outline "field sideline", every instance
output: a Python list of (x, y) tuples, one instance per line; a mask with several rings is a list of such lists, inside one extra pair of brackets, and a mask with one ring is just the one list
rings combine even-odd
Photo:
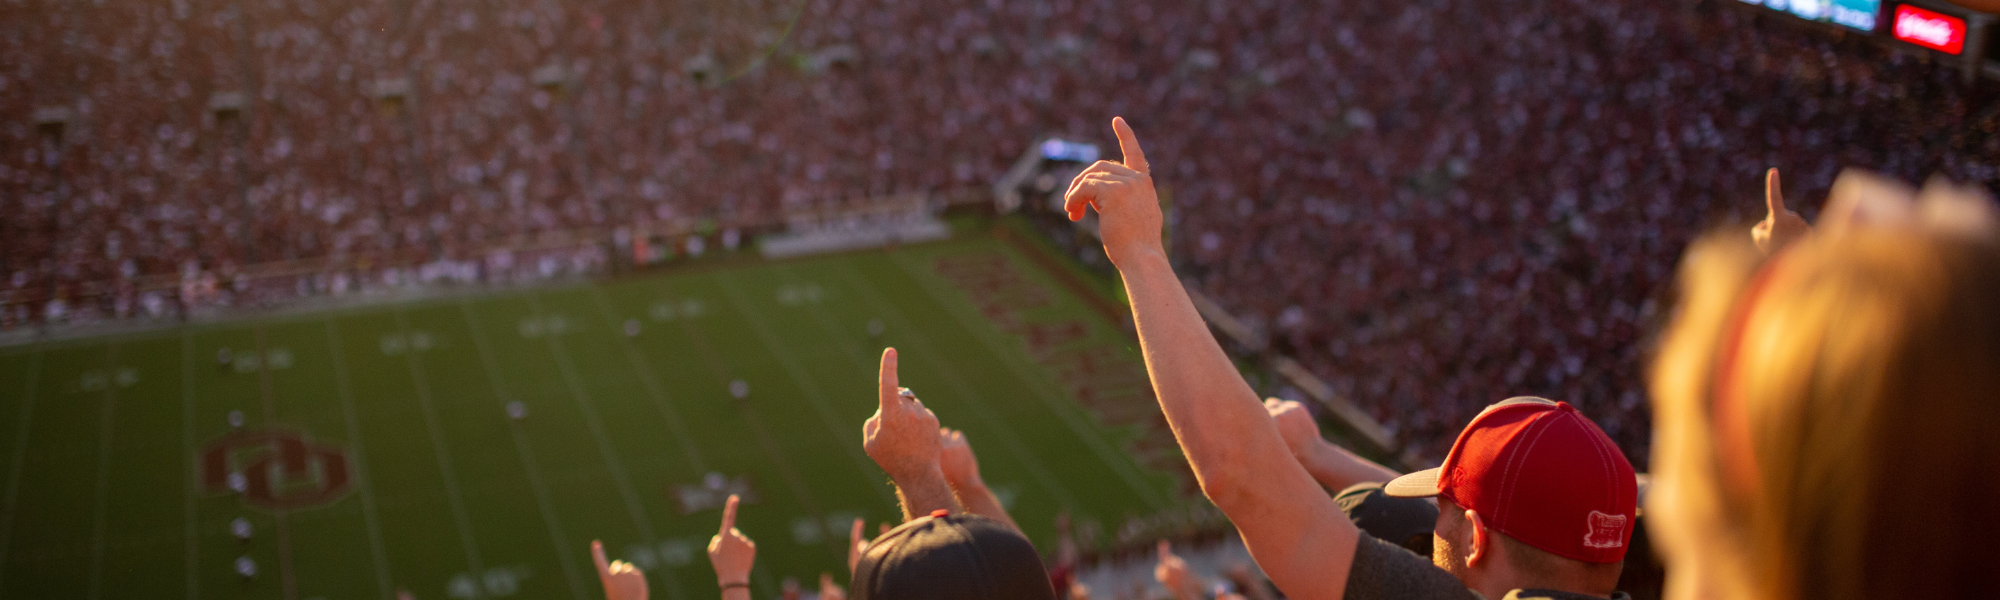
[[(774, 598), (785, 575), (810, 584), (822, 570), (844, 577), (846, 522), (859, 515), (877, 523), (895, 518), (892, 490), (858, 445), (861, 422), (872, 412), (876, 358), (885, 344), (902, 350), (902, 377), (948, 425), (968, 431), (990, 482), (1038, 544), (1049, 550), (1059, 510), (1112, 530), (1127, 518), (1186, 506), (1174, 475), (1144, 467), (1130, 452), (1136, 428), (1107, 426), (1085, 405), (1146, 403), (1143, 367), (1132, 341), (1086, 299), (1014, 244), (965, 228), (955, 241), (777, 262), (736, 259), (619, 280), (304, 314), (0, 349), (0, 593), (1, 598), (149, 598), (390, 599), (399, 587), (421, 598), (600, 598), (586, 548), (600, 537), (612, 554), (646, 566), (656, 598), (714, 598), (704, 547), (720, 516), (711, 503), (723, 491), (748, 487), (757, 500), (743, 509), (738, 526), (760, 544), (755, 595)], [(245, 555), (257, 563), (255, 580), (237, 577), (233, 564)], [(241, 516), (254, 526), (247, 543), (232, 537), (230, 523)], [(735, 378), (749, 383), (749, 400), (732, 400), (728, 387)], [(505, 407), (518, 400), (526, 417), (510, 420)], [(873, 318), (885, 326), (879, 340), (866, 333)], [(229, 425), (231, 410), (244, 413), (242, 428)]]

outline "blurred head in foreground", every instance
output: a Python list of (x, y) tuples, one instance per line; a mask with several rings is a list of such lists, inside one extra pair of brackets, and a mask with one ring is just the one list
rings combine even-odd
[(850, 595), (855, 600), (935, 599), (940, 600), (1054, 600), (1055, 594), (1040, 557), (1028, 539), (1002, 524), (977, 515), (932, 515), (905, 523), (870, 542), (854, 569)]
[(1837, 180), (1817, 230), (1765, 257), (1742, 234), (1717, 234), (1693, 244), (1681, 266), (1678, 311), (1664, 338), (1651, 377), (1655, 424), (1652, 489), (1647, 502), (1648, 525), (1668, 570), (1669, 598), (1809, 598), (1972, 597), (2000, 590), (2000, 574), (1982, 549), (2000, 538), (2000, 522), (1985, 513), (2000, 499), (2000, 290), (2000, 244), (1996, 244), (1989, 200), (1978, 192), (1934, 184), (1920, 195), (1901, 184), (1851, 172)]

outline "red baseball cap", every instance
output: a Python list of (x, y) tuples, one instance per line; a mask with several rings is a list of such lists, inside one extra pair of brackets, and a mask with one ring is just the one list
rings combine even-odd
[(1623, 559), (1635, 525), (1637, 495), (1635, 471), (1617, 446), (1591, 421), (1569, 404), (1535, 397), (1515, 397), (1485, 408), (1459, 435), (1441, 467), (1400, 476), (1383, 487), (1386, 495), (1404, 497), (1441, 497), (1480, 514), (1487, 527), (1551, 554), (1590, 563), (1612, 563)]

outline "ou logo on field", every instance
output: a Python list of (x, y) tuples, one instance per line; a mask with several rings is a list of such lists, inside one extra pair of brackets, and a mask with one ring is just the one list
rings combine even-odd
[[(295, 509), (328, 504), (346, 494), (350, 486), (351, 476), (346, 455), (340, 447), (315, 442), (298, 432), (284, 429), (266, 429), (234, 432), (206, 444), (199, 457), (201, 481), (205, 492), (212, 494), (239, 491), (247, 504), (272, 509)], [(241, 479), (232, 487), (231, 474), (241, 474)]]

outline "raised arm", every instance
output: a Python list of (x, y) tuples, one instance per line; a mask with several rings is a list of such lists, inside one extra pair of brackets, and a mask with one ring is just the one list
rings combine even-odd
[(708, 552), (716, 577), (722, 600), (751, 600), (748, 579), (754, 564), (756, 549), (754, 542), (734, 527), (740, 498), (732, 494), (726, 502), (719, 532), (711, 541), (708, 547)]
[(1157, 553), (1158, 559), (1154, 573), (1156, 580), (1166, 588), (1174, 600), (1201, 600), (1203, 583), (1200, 577), (1192, 573), (1185, 561), (1172, 552), (1169, 540), (1160, 540), (1157, 544)]
[(1162, 217), (1147, 162), (1133, 132), (1121, 117), (1112, 120), (1125, 162), (1099, 161), (1077, 176), (1066, 195), (1066, 208), (1072, 220), (1081, 218), (1087, 206), (1100, 212), (1100, 232), (1107, 254), (1121, 272), (1130, 301), (1144, 357), (1159, 403), (1205, 494), (1229, 517), (1241, 533), (1252, 555), (1285, 593), (1292, 598), (1341, 599), (1359, 532), (1291, 454), (1264, 407), (1208, 330), (1169, 264), (1162, 243)]
[(1007, 512), (995, 494), (988, 488), (980, 474), (977, 458), (963, 433), (949, 428), (940, 428), (941, 466), (946, 480), (958, 500), (968, 512), (997, 521), (1020, 533), (1020, 528)]
[(1767, 172), (1765, 193), (1767, 216), (1752, 228), (1752, 239), (1759, 250), (1768, 255), (1811, 232), (1811, 227), (1799, 213), (1787, 209), (1783, 199), (1778, 168), (1769, 168)]
[(1328, 441), (1321, 436), (1317, 424), (1306, 407), (1298, 402), (1267, 397), (1264, 404), (1293, 455), (1314, 479), (1331, 491), (1337, 492), (1357, 483), (1370, 482), (1386, 482), (1400, 475), (1394, 471)]
[[(643, 571), (624, 560), (608, 561), (601, 540), (593, 540), (591, 544), (592, 557), (604, 588), (607, 600), (648, 600), (648, 588)], [(399, 600), (407, 600), (408, 592), (399, 592), (398, 596)]]
[(938, 419), (911, 391), (898, 385), (897, 368), (898, 355), (893, 347), (883, 352), (878, 377), (878, 411), (864, 423), (864, 451), (892, 478), (902, 502), (905, 522), (942, 508), (956, 514), (964, 511), (955, 499), (939, 464), (941, 450)]

